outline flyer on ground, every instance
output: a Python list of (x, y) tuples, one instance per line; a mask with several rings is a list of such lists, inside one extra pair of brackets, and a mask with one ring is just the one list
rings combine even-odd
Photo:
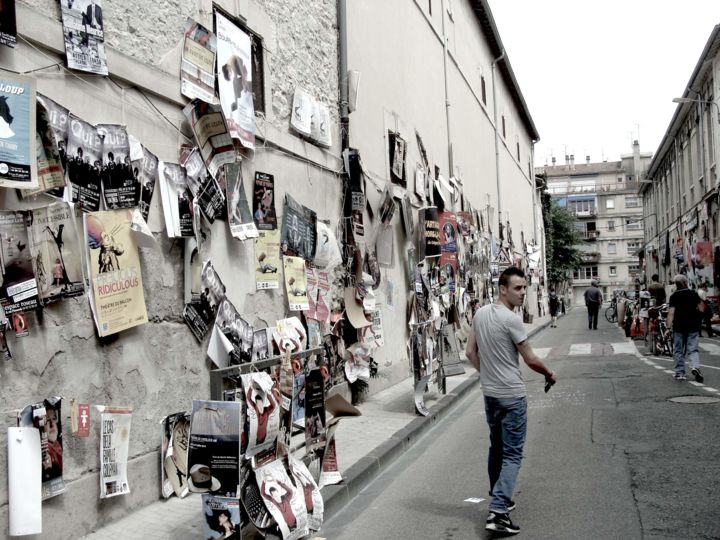
[(98, 332), (101, 337), (113, 334), (144, 323), (148, 321), (143, 289), (143, 283), (137, 245), (131, 227), (133, 213), (130, 209), (89, 213), (84, 215), (84, 226), (87, 249), (87, 258), (92, 296), (91, 302)]
[(36, 152), (36, 80), (20, 75), (0, 76), (0, 187), (23, 188), (38, 188)]

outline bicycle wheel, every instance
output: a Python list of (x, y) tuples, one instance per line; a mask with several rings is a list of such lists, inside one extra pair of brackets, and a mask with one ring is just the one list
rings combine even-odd
[(608, 322), (613, 324), (617, 322), (617, 311), (615, 307), (611, 306), (612, 307), (608, 307), (605, 311), (605, 315), (606, 319)]

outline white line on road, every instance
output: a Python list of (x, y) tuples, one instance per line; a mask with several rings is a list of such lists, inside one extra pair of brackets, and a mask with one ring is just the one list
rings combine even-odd
[(616, 343), (611, 343), (611, 345), (615, 354), (634, 354), (638, 351), (634, 343), (630, 342), (620, 342)]
[(713, 392), (720, 392), (720, 390), (716, 389), (717, 388), (709, 387), (705, 386), (704, 388), (706, 391)]
[(714, 355), (720, 355), (720, 346), (716, 344), (703, 342), (699, 342), (699, 348), (706, 352), (707, 352)]
[(672, 375), (674, 375), (675, 372), (672, 370), (664, 370), (665, 373)]
[(586, 355), (591, 355), (591, 349), (592, 343), (581, 343), (579, 344), (572, 344), (569, 351), (569, 356)]
[(694, 381), (687, 381), (691, 384), (698, 387), (704, 387), (705, 385), (701, 383)]
[(540, 359), (545, 359), (548, 355), (552, 349), (553, 348), (537, 348), (539, 349), (534, 349), (534, 351)]
[(653, 365), (653, 367), (659, 370), (663, 370), (665, 369), (661, 366), (657, 365)]
[[(654, 357), (655, 360), (661, 360), (672, 363), (675, 361), (671, 358), (659, 357)], [(700, 364), (700, 367), (710, 369), (720, 370), (720, 367), (707, 365), (703, 364)]]

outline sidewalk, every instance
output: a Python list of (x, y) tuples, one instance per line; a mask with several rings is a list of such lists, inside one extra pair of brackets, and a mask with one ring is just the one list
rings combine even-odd
[[(322, 490), (325, 506), (325, 520), (333, 515), (402, 453), (415, 443), (420, 436), (444, 417), (450, 407), (478, 383), (477, 373), (464, 361), (465, 374), (447, 378), (447, 395), (438, 394), (433, 387), (425, 395), (425, 404), (431, 413), (424, 418), (415, 413), (412, 376), (371, 396), (359, 406), (363, 416), (343, 418), (336, 432), (337, 456), (344, 481), (341, 485), (327, 486)], [(157, 540), (195, 539), (201, 537), (201, 501), (198, 495), (190, 495), (184, 499), (173, 498), (158, 501), (86, 536), (83, 540), (139, 540), (151, 537)], [(535, 318), (532, 324), (524, 324), (530, 337), (550, 324), (550, 316)]]

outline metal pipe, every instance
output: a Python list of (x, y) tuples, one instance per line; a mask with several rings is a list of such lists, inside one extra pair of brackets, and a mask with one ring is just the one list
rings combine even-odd
[(346, 0), (338, 0), (337, 11), (339, 42), (339, 80), (340, 102), (340, 128), (341, 134), (342, 150), (349, 148), (349, 130), (348, 67), (347, 26), (347, 9)]
[(443, 48), (444, 89), (445, 95), (446, 122), (448, 145), (448, 161), (449, 175), (450, 177), (454, 176), (453, 149), (451, 134), (450, 119), (450, 105), (448, 83), (448, 76), (447, 63), (448, 53), (446, 29), (445, 21), (447, 14), (445, 7), (445, 0), (441, 0)]
[(494, 123), (495, 137), (495, 149), (496, 171), (496, 180), (497, 198), (498, 214), (499, 224), (502, 220), (502, 202), (500, 176), (499, 136), (498, 127), (497, 102), (496, 87), (496, 76), (495, 74), (496, 66), (505, 56), (505, 50), (503, 49), (500, 56), (493, 60), (491, 72), (492, 78), (493, 111), (494, 115), (493, 119)]

